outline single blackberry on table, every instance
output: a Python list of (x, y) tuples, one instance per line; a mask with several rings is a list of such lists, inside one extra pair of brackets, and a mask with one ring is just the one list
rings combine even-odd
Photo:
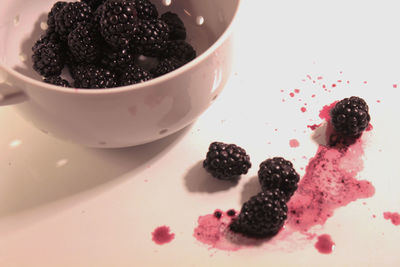
[(117, 87), (116, 75), (112, 72), (108, 70), (98, 66), (89, 64), (83, 64), (75, 67), (71, 72), (74, 79), (74, 86), (77, 88), (93, 89)]
[(52, 76), (47, 78), (46, 79), (45, 77), (44, 82), (51, 84), (60, 86), (65, 87), (71, 87), (68, 81), (64, 79), (59, 76)]
[(265, 160), (261, 163), (259, 167), (258, 174), (259, 181), (262, 189), (264, 191), (275, 189), (279, 189), (283, 191), (286, 196), (288, 201), (298, 187), (298, 183), (300, 178), (299, 175), (293, 167), (293, 164), (289, 161), (281, 157), (276, 157)]
[(81, 0), (81, 2), (83, 2), (87, 4), (89, 6), (90, 6), (93, 11), (94, 11), (101, 5), (106, 1), (104, 0)]
[(107, 47), (107, 46), (103, 48), (102, 54), (101, 63), (104, 67), (109, 69), (112, 70), (120, 71), (124, 69), (130, 64), (134, 63), (134, 56), (131, 52), (129, 48), (130, 47), (117, 48)]
[(366, 102), (361, 97), (352, 96), (352, 97), (344, 99), (340, 101), (332, 108), (330, 112), (332, 125), (337, 133), (345, 136), (350, 137), (358, 138), (362, 133), (368, 126), (370, 121), (369, 108)]
[(135, 26), (138, 22), (137, 14), (134, 2), (127, 0), (107, 0), (102, 6), (102, 14), (100, 20), (100, 30), (102, 35), (106, 42), (114, 47), (119, 47), (128, 45), (133, 33)]
[(59, 35), (61, 39), (65, 40), (68, 38), (68, 34), (77, 27), (78, 23), (89, 22), (93, 19), (92, 9), (85, 3), (81, 2), (68, 2), (55, 16), (55, 30)]
[(34, 47), (33, 52), (32, 58), (33, 64), (33, 69), (41, 75), (45, 77), (54, 76), (60, 75), (63, 68), (64, 68), (65, 60), (62, 49), (61, 49), (60, 45), (55, 44), (49, 41), (40, 44)]
[(156, 6), (148, 0), (134, 0), (136, 10), (138, 18), (141, 19), (148, 20), (153, 19), (157, 19), (158, 17), (158, 12)]
[(168, 26), (164, 21), (157, 19), (151, 20), (139, 20), (134, 27), (133, 31), (132, 40), (133, 44), (138, 45), (144, 45), (160, 43), (167, 40), (169, 35), (169, 30)]
[(47, 32), (55, 32), (55, 17), (58, 12), (64, 7), (67, 5), (67, 2), (61, 1), (57, 1), (52, 7), (49, 13), (48, 14), (47, 21), (48, 29), (47, 27)]
[(119, 77), (119, 84), (120, 86), (124, 86), (138, 83), (143, 82), (149, 80), (153, 78), (152, 74), (139, 66), (134, 64), (130, 64), (127, 68), (122, 71)]
[(214, 177), (223, 180), (234, 180), (238, 176), (242, 174), (246, 174), (251, 166), (250, 157), (246, 153), (244, 149), (234, 144), (227, 144), (220, 142), (214, 142), (210, 144), (209, 149), (206, 155), (206, 158), (203, 162), (203, 167)]
[(169, 35), (169, 39), (172, 40), (185, 40), (187, 35), (185, 27), (183, 22), (176, 13), (170, 12), (169, 11), (161, 15), (160, 19), (167, 23), (167, 26), (168, 24), (170, 30)]
[(196, 52), (192, 46), (188, 43), (186, 41), (178, 40), (176, 41), (170, 41), (168, 42), (164, 53), (165, 57), (174, 57), (180, 60), (185, 63), (186, 63), (192, 60), (196, 57)]
[(101, 52), (100, 45), (100, 34), (97, 28), (93, 23), (80, 23), (68, 36), (68, 46), (76, 62), (94, 63), (98, 58)]
[(174, 58), (166, 58), (164, 59), (163, 59), (157, 64), (158, 65), (149, 71), (155, 76), (153, 77), (158, 77), (170, 72), (184, 65), (184, 63), (178, 59)]
[(246, 236), (256, 238), (262, 238), (271, 237), (277, 234), (284, 224), (284, 223), (287, 218), (287, 213), (288, 209), (286, 203), (286, 198), (280, 190), (277, 189), (269, 191), (263, 191), (252, 197), (246, 202), (243, 205), (238, 216), (234, 218), (229, 226), (230, 230), (234, 232), (240, 233)]

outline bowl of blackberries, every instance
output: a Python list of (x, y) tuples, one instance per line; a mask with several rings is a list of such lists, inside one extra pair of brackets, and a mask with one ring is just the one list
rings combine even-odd
[(33, 0), (27, 4), (24, 0), (1, 1), (0, 17), (0, 105), (12, 104), (21, 115), (44, 133), (69, 141), (91, 147), (125, 147), (147, 143), (177, 132), (195, 121), (221, 93), (231, 73), (233, 48), (232, 34), (239, 8), (239, 0), (93, 0), (67, 1)]

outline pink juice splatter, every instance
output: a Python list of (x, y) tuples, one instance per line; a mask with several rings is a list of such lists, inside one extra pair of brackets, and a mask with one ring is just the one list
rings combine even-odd
[(329, 254), (333, 251), (335, 244), (332, 240), (330, 235), (326, 234), (325, 234), (318, 236), (318, 239), (316, 243), (315, 242), (315, 247), (320, 253), (325, 254)]
[(300, 144), (298, 140), (296, 139), (291, 139), (289, 142), (290, 147), (294, 148), (299, 147)]
[(384, 219), (389, 220), (391, 221), (393, 225), (400, 225), (400, 215), (399, 213), (389, 212), (385, 212), (383, 213)]
[(152, 233), (152, 239), (156, 244), (161, 245), (171, 242), (174, 239), (175, 235), (174, 233), (170, 233), (170, 228), (167, 226), (159, 226), (161, 227), (157, 227)]

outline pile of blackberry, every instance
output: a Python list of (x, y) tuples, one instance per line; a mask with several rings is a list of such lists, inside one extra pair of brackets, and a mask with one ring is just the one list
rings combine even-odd
[[(60, 86), (91, 89), (116, 87), (139, 83), (165, 74), (182, 66), (196, 57), (196, 51), (186, 40), (186, 30), (184, 24), (177, 14), (169, 12), (160, 15), (155, 5), (149, 0), (83, 0), (75, 2), (58, 1), (52, 7), (48, 15), (46, 32), (36, 41), (32, 48), (33, 69), (41, 75), (45, 82)], [(143, 57), (155, 58), (155, 64), (141, 64)], [(69, 71), (72, 80), (68, 81), (64, 76), (64, 70)]]
[[(291, 162), (281, 157), (273, 157), (262, 162), (259, 167), (258, 174), (258, 178), (262, 191), (243, 204), (240, 213), (237, 215), (233, 212), (232, 216), (235, 216), (229, 226), (230, 230), (254, 238), (264, 238), (271, 237), (277, 234), (282, 227), (287, 218), (287, 213), (288, 209), (286, 204), (297, 189), (300, 178), (293, 166)], [(221, 180), (226, 180), (235, 181), (241, 174), (246, 174), (251, 166), (250, 158), (244, 149), (234, 144), (228, 144), (221, 142), (211, 142), (203, 164), (204, 169), (214, 177)], [(218, 211), (214, 216), (218, 218), (222, 215)]]

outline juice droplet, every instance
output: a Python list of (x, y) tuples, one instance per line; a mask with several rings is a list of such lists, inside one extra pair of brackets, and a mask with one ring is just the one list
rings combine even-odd
[(296, 139), (291, 139), (289, 142), (290, 147), (294, 148), (299, 147), (300, 144), (298, 140)]
[(384, 219), (389, 220), (391, 221), (393, 225), (400, 225), (400, 215), (399, 213), (391, 212), (385, 212), (383, 213)]
[(170, 233), (170, 228), (167, 226), (159, 226), (161, 227), (157, 227), (152, 233), (152, 239), (156, 244), (161, 245), (171, 242), (174, 239), (175, 235), (174, 233)]
[(326, 234), (324, 234), (319, 236), (318, 235), (318, 239), (316, 243), (315, 242), (315, 247), (320, 253), (325, 254), (331, 254), (335, 246), (335, 244), (332, 240), (330, 235)]

